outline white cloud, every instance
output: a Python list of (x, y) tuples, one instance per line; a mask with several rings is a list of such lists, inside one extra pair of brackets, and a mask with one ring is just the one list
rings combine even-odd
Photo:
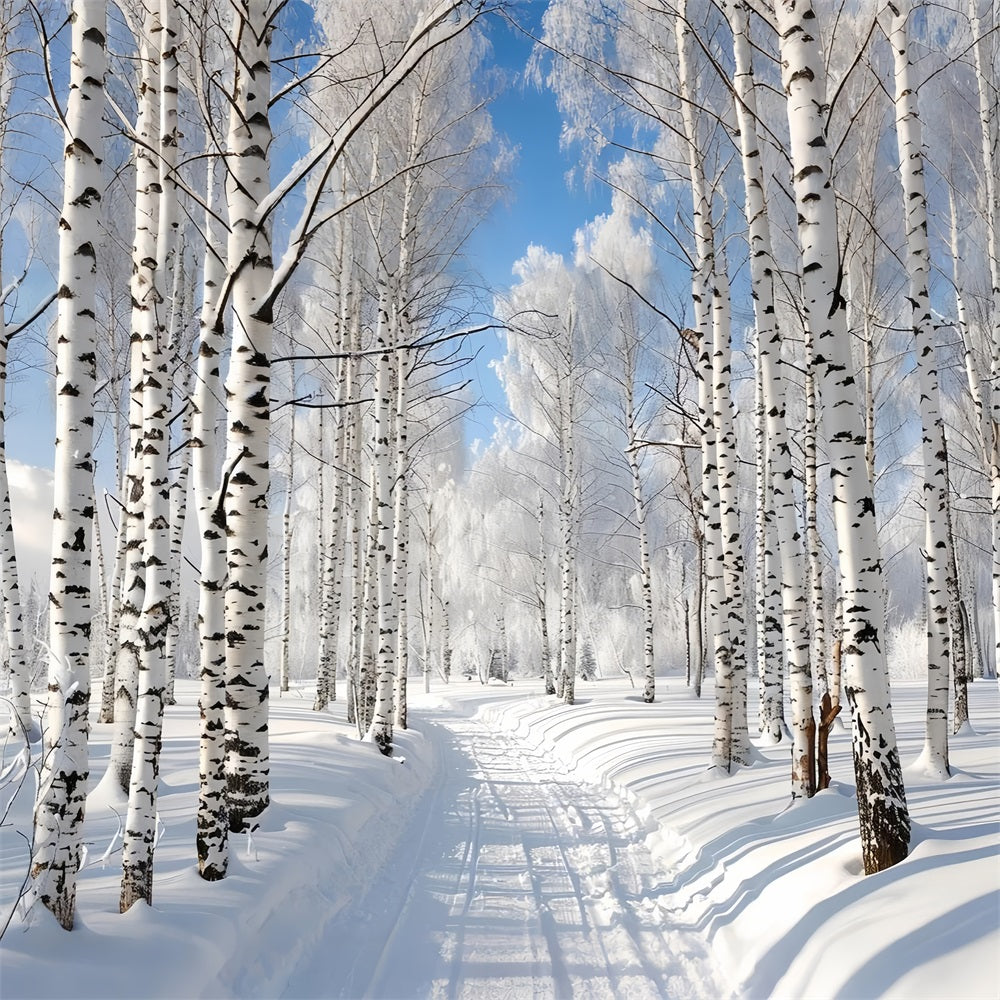
[(20, 586), (25, 592), (33, 575), (42, 589), (47, 590), (51, 553), (53, 494), (53, 470), (24, 464), (13, 459), (7, 460)]

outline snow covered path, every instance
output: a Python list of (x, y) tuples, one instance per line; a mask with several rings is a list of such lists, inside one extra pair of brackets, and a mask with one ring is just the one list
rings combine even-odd
[(637, 818), (617, 797), (597, 787), (567, 779), (557, 765), (471, 719), (441, 714), (419, 725), (439, 756), (438, 781), (421, 804), (400, 852), (362, 900), (331, 925), (311, 960), (300, 962), (284, 996), (485, 998), (500, 997), (620, 998), (721, 996), (700, 940), (670, 932), (657, 901), (657, 877)]

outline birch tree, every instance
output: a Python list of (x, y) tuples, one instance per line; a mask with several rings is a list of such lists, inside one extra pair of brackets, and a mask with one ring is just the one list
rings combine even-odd
[[(142, 469), (144, 512), (144, 573), (143, 602), (138, 622), (140, 646), (133, 761), (131, 769), (128, 810), (123, 835), (123, 867), (120, 909), (124, 913), (139, 899), (151, 904), (154, 839), (156, 834), (159, 767), (166, 682), (166, 638), (170, 617), (170, 495), (169, 448), (170, 358), (167, 330), (169, 303), (162, 286), (173, 263), (174, 221), (172, 182), (165, 185), (164, 163), (157, 163), (157, 183), (149, 195), (146, 217), (136, 219), (151, 230), (145, 239), (138, 224), (136, 246), (153, 253), (137, 261), (135, 304), (140, 313), (142, 365)], [(172, 163), (175, 140), (162, 141), (160, 110), (164, 84), (160, 71), (164, 55), (172, 63), (177, 30), (173, 0), (145, 0), (142, 34), (143, 41), (141, 97), (144, 115), (149, 116), (153, 149), (167, 150), (166, 166)], [(176, 100), (176, 73), (168, 76), (169, 104)], [(163, 119), (174, 133), (176, 113), (167, 112)]]
[(59, 258), (56, 377), (56, 439), (54, 483), (53, 557), (49, 599), (50, 656), (44, 734), (43, 766), (37, 797), (31, 874), (35, 896), (67, 931), (73, 927), (89, 764), (88, 745), (91, 530), (93, 515), (93, 404), (95, 385), (96, 267), (102, 194), (104, 79), (106, 63), (105, 4), (74, 0), (70, 10), (71, 56), (68, 100), (64, 116), (64, 196), (59, 229)]
[(871, 481), (864, 456), (865, 436), (858, 415), (845, 302), (842, 292), (831, 156), (826, 140), (826, 76), (819, 38), (820, 22), (812, 3), (778, 0), (774, 7), (779, 38), (783, 86), (786, 94), (801, 266), (802, 295), (811, 365), (817, 370), (822, 391), (830, 457), (842, 593), (844, 598), (843, 683), (852, 716), (852, 735), (863, 860), (866, 874), (880, 871), (907, 857), (910, 827), (891, 709), (884, 638), (885, 594)]
[(4, 270), (4, 237), (8, 218), (5, 185), (8, 133), (12, 126), (9, 110), (14, 90), (13, 33), (17, 21), (12, 3), (4, 1), (0, 6), (0, 210), (3, 214), (0, 218), (0, 540), (0, 588), (4, 609), (4, 626), (8, 653), (3, 672), (9, 677), (11, 686), (9, 734), (16, 742), (33, 743), (40, 739), (41, 731), (32, 714), (30, 695), (30, 677), (25, 653), (21, 606), (6, 457), (6, 391), (8, 351), (13, 338), (51, 304), (55, 295), (48, 296), (30, 318), (19, 323), (8, 323), (8, 315), (12, 313), (20, 280), (16, 278), (7, 285)]
[(759, 123), (747, 5), (738, 1), (728, 7), (734, 46), (734, 90), (745, 190), (745, 201), (760, 379), (767, 445), (768, 494), (773, 503), (781, 573), (782, 628), (789, 679), (793, 720), (792, 795), (808, 797), (816, 790), (815, 739), (805, 569), (797, 511), (790, 443), (786, 420), (786, 397), (781, 334), (777, 321), (774, 292), (775, 263), (758, 131)]
[(937, 374), (937, 356), (929, 290), (931, 268), (922, 130), (918, 105), (918, 82), (912, 56), (909, 29), (911, 9), (908, 0), (890, 0), (888, 34), (894, 60), (896, 131), (899, 154), (907, 240), (906, 262), (909, 279), (909, 298), (919, 390), (922, 427), (923, 487), (925, 534), (928, 696), (926, 740), (922, 761), (928, 772), (943, 778), (949, 774), (948, 727), (949, 666), (951, 653), (949, 600), (952, 559), (947, 454)]

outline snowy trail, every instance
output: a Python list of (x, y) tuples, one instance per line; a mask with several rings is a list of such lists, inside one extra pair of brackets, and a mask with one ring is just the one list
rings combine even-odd
[(438, 779), (420, 807), (398, 857), (378, 878), (365, 898), (330, 926), (316, 954), (299, 964), (284, 996), (477, 998), (575, 998), (716, 997), (722, 995), (700, 940), (673, 930), (657, 902), (657, 874), (643, 843), (643, 831), (635, 815), (616, 797), (598, 787), (568, 779), (554, 763), (472, 719), (441, 715), (420, 726), (439, 753)]

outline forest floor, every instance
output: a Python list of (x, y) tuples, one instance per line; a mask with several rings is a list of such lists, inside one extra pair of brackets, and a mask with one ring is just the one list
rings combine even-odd
[[(994, 682), (971, 686), (973, 730), (952, 739), (953, 777), (934, 781), (911, 763), (905, 774), (914, 830), (910, 858), (885, 874), (862, 876), (848, 734), (833, 737), (832, 789), (788, 809), (788, 747), (761, 748), (754, 765), (722, 780), (706, 769), (712, 724), (711, 691), (697, 701), (677, 679), (660, 680), (656, 704), (645, 706), (623, 680), (580, 683), (575, 707), (540, 696), (537, 680), (506, 686), (459, 681), (419, 695), (411, 682), (411, 728), (398, 734), (397, 756), (389, 760), (353, 737), (340, 704), (317, 716), (306, 690), (272, 699), (272, 804), (254, 835), (233, 837), (230, 875), (220, 883), (202, 883), (193, 865), (197, 759), (196, 686), (184, 681), (166, 722), (154, 904), (117, 915), (121, 843), (113, 841), (124, 802), (99, 781), (106, 765), (111, 726), (93, 726), (93, 777), (87, 820), (88, 858), (81, 873), (76, 930), (67, 935), (36, 909), (17, 911), (0, 945), (0, 997), (242, 997), (592, 997), (985, 998), (1000, 995), (1000, 698)], [(0, 832), (0, 921), (12, 910), (26, 871), (32, 790), (28, 781), (14, 798)], [(922, 745), (923, 688), (916, 684), (895, 684), (894, 705), (904, 765), (916, 760)], [(3, 788), (2, 810), (17, 787)]]

